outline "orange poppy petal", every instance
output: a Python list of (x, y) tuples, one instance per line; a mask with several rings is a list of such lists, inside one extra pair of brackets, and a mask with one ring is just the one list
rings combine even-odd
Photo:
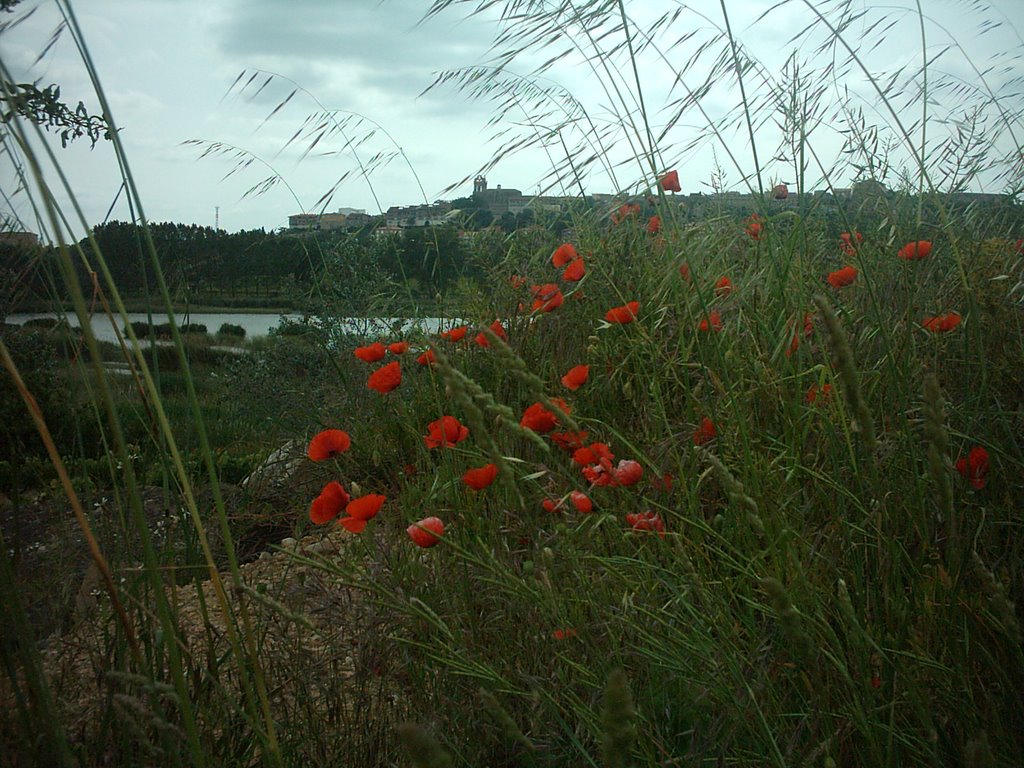
[(370, 345), (355, 348), (354, 355), (362, 361), (370, 363), (379, 361), (385, 356), (387, 349), (381, 342), (377, 342)]
[(371, 519), (377, 515), (381, 507), (386, 500), (386, 496), (379, 494), (367, 494), (351, 501), (347, 505), (345, 509), (347, 515), (351, 517), (366, 521)]
[(347, 530), (357, 534), (362, 532), (365, 528), (367, 524), (366, 520), (350, 517), (345, 517), (339, 520), (339, 524)]
[(613, 308), (607, 311), (605, 315), (605, 320), (610, 323), (617, 324), (625, 324), (633, 322), (637, 317), (639, 310), (639, 301), (632, 301), (622, 306)]
[(395, 361), (384, 366), (372, 373), (367, 382), (368, 387), (382, 394), (386, 394), (399, 386), (402, 380), (400, 364)]
[(349, 435), (341, 429), (329, 429), (322, 431), (311, 439), (306, 455), (313, 461), (322, 461), (349, 450), (351, 443)]
[(584, 261), (580, 256), (568, 264), (562, 274), (562, 280), (573, 282), (581, 280), (586, 273)]
[(579, 257), (575, 247), (570, 243), (564, 243), (555, 250), (552, 255), (552, 263), (556, 268), (560, 268), (571, 262)]
[(561, 379), (561, 383), (567, 388), (574, 391), (583, 385), (587, 381), (589, 374), (589, 365), (577, 365), (570, 369)]
[(462, 477), (463, 483), (474, 490), (481, 490), (492, 484), (497, 476), (498, 470), (496, 464), (490, 463), (482, 467), (468, 470)]

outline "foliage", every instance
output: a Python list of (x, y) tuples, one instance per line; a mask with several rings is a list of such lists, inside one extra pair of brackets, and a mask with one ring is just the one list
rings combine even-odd
[(84, 137), (88, 138), (92, 148), (102, 138), (110, 140), (110, 130), (102, 116), (89, 114), (82, 101), (73, 110), (60, 100), (61, 88), (54, 83), (41, 90), (33, 83), (13, 83), (4, 81), (0, 90), (0, 122), (8, 123), (16, 114), (48, 130), (56, 132), (65, 148), (74, 140)]
[[(89, 403), (81, 394), (77, 381), (82, 372), (72, 370), (66, 361), (74, 352), (74, 341), (65, 328), (50, 321), (53, 330), (23, 329), (7, 326), (0, 334), (0, 338), (7, 346), (13, 359), (22, 371), (23, 378), (43, 411), (51, 416), (56, 437), (67, 447), (88, 447), (91, 456), (101, 447), (96, 445), (94, 428), (88, 415)], [(4, 440), (0, 442), (0, 459), (16, 465), (30, 457), (43, 455), (43, 447), (12, 381), (6, 376), (0, 379), (0, 421), (4, 426)]]
[[(525, 143), (565, 152), (551, 163), (550, 183), (584, 186), (589, 165), (603, 165), (638, 201), (608, 210), (582, 200), (569, 219), (463, 237), (445, 227), (394, 237), (281, 238), (309, 267), (300, 283), (308, 317), (229, 357), (170, 328), (175, 344), (132, 354), (137, 379), (84, 378), (28, 335), (20, 355), (38, 398), (73, 382), (89, 395), (85, 412), (67, 413), (64, 400), (43, 407), (57, 426), (96, 424), (88, 442), (57, 433), (62, 449), (109, 444), (110, 536), (100, 536), (118, 575), (72, 642), (54, 641), (78, 676), (40, 655), (17, 599), (4, 604), (17, 640), (0, 644), (15, 701), (0, 723), (21, 763), (66, 732), (84, 762), (373, 766), (400, 762), (399, 738), (418, 764), (503, 765), (1019, 765), (1024, 757), (1024, 666), (1018, 605), (1024, 591), (1020, 499), (1024, 473), (1019, 372), (1024, 365), (1024, 325), (1010, 283), (1020, 265), (1018, 205), (1008, 201), (985, 211), (936, 190), (939, 177), (955, 192), (989, 170), (1012, 188), (1021, 147), (999, 144), (1020, 128), (1021, 111), (998, 110), (987, 155), (958, 120), (921, 119), (952, 134), (916, 142), (891, 104), (898, 86), (936, 108), (926, 77), (934, 63), (867, 78), (879, 97), (865, 112), (892, 116), (891, 126), (867, 126), (850, 95), (832, 111), (815, 83), (860, 66), (880, 22), (855, 41), (844, 4), (804, 3), (811, 20), (796, 42), (848, 54), (812, 73), (795, 56), (776, 74), (748, 56), (727, 17), (676, 36), (686, 7), (639, 26), (625, 4), (573, 6), (480, 0), (478, 13), (502, 11), (500, 66), (439, 75), (517, 120), (494, 162)], [(195, 285), (222, 235), (167, 226), (150, 252), (134, 227), (118, 225), (90, 256), (120, 270), (103, 288), (117, 306), (119, 279), (175, 287)], [(679, 201), (658, 183), (671, 161), (713, 140), (750, 186), (747, 196)], [(557, 45), (538, 74), (577, 52), (609, 83), (601, 118), (550, 80), (513, 74), (519, 56)], [(151, 536), (140, 481), (175, 489), (181, 559)], [(276, 453), (283, 469), (270, 495), (230, 509), (221, 481)], [(353, 336), (346, 319), (420, 311), (432, 293), (442, 332), (364, 326)], [(769, 172), (756, 150), (770, 119), (787, 129), (769, 164), (799, 180), (785, 200), (760, 193)], [(809, 139), (825, 123), (843, 124), (846, 147), (829, 167)], [(668, 102), (660, 113), (640, 72), (651, 56), (670, 71)], [(703, 111), (722, 83), (740, 87), (743, 99), (719, 121)], [(669, 128), (685, 117), (706, 122), (693, 146), (679, 146)], [(810, 154), (835, 193), (807, 196)], [(295, 535), (246, 565), (242, 557), (284, 529)], [(569, 265), (553, 263), (563, 224), (572, 223)], [(60, 269), (78, 310), (86, 304), (64, 253)], [(18, 597), (18, 576), (2, 561), (0, 593)], [(754, 168), (741, 163), (732, 131), (746, 132)], [(387, 364), (402, 375), (375, 391), (369, 377)], [(694, 85), (694, 64), (710, 56), (711, 80)], [(908, 170), (894, 168), (893, 145), (911, 148)], [(566, 372), (584, 364), (588, 376), (565, 383)], [(852, 170), (859, 186), (837, 192)], [(460, 3), (436, 1), (430, 15)], [(129, 621), (108, 608), (127, 604)]]
[(217, 332), (217, 335), (231, 337), (239, 339), (243, 339), (246, 334), (245, 328), (240, 325), (225, 322), (221, 324)]

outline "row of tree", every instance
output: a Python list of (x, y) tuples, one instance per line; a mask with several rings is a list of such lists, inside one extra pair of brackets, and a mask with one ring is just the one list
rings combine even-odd
[[(174, 295), (200, 301), (221, 297), (267, 296), (297, 301), (322, 289), (324, 281), (337, 278), (337, 269), (355, 266), (375, 282), (413, 280), (426, 295), (442, 292), (461, 277), (481, 277), (486, 267), (470, 259), (467, 246), (454, 227), (421, 228), (377, 237), (370, 232), (345, 232), (323, 231), (315, 233), (267, 232), (261, 229), (232, 233), (197, 225), (162, 223), (150, 225), (150, 233), (162, 272)], [(155, 290), (156, 283), (153, 263), (145, 246), (143, 229), (133, 223), (114, 221), (95, 227), (92, 235), (119, 289), (129, 296)], [(89, 241), (80, 244), (87, 255), (92, 251)]]

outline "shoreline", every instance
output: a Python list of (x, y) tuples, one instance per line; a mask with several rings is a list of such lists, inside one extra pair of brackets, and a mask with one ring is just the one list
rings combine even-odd
[[(277, 315), (302, 314), (302, 310), (287, 306), (263, 307), (250, 307), (246, 306), (230, 307), (219, 305), (192, 304), (188, 305), (171, 304), (176, 317), (192, 314), (214, 314), (219, 315), (244, 314)], [(60, 311), (67, 314), (74, 314), (74, 308), (70, 304), (55, 309), (53, 305), (31, 304), (18, 306), (6, 314), (10, 315), (33, 314), (48, 314)], [(166, 315), (164, 307), (148, 306), (137, 301), (128, 300), (124, 302), (126, 311), (131, 314), (140, 314), (150, 312), (155, 315)], [(93, 314), (104, 314), (101, 307), (96, 307)]]

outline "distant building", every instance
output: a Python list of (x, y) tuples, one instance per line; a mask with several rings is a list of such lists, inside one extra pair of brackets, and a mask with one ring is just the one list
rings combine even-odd
[(12, 246), (24, 249), (32, 249), (39, 246), (39, 237), (35, 233), (23, 231), (9, 231), (5, 232), (0, 232), (0, 244)]
[(288, 216), (288, 223), (289, 229), (300, 229), (313, 230), (319, 228), (319, 215), (315, 214), (302, 213)]
[(376, 218), (366, 214), (365, 209), (348, 208), (344, 207), (333, 213), (305, 213), (290, 215), (288, 219), (290, 229), (305, 230), (317, 230), (328, 231), (368, 226)]
[(493, 189), (488, 188), (486, 179), (483, 175), (475, 177), (473, 198), (494, 215), (499, 216), (505, 213), (519, 213), (526, 208), (529, 198), (524, 197), (522, 191), (512, 188), (504, 189), (499, 185)]
[(347, 214), (346, 225), (349, 228), (362, 228), (371, 225), (378, 217), (372, 216), (361, 210)]
[(385, 221), (388, 228), (399, 228), (435, 226), (447, 223), (451, 219), (452, 208), (450, 203), (443, 201), (428, 205), (404, 206), (391, 206), (385, 214)]
[(988, 193), (954, 192), (949, 195), (954, 202), (966, 204), (988, 204), (1000, 202), (1005, 202), (1011, 200), (1010, 196), (1005, 194)]

